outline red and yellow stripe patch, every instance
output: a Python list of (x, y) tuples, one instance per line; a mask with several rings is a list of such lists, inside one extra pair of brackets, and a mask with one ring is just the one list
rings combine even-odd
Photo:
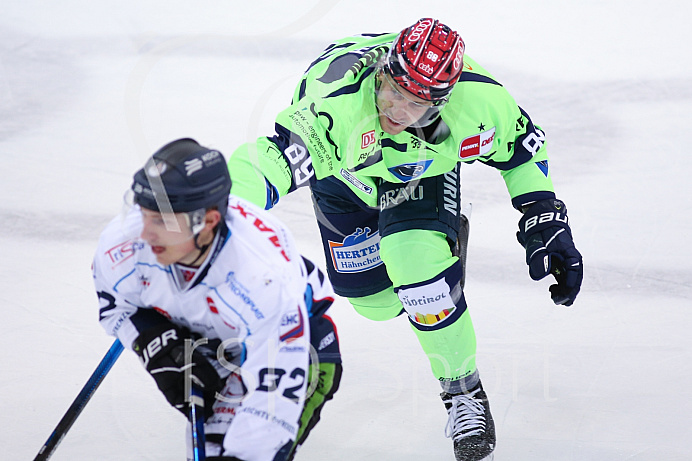
[(450, 315), (454, 311), (454, 307), (453, 309), (445, 309), (437, 314), (425, 314), (415, 313), (414, 320), (418, 323), (426, 325), (433, 325), (440, 322)]

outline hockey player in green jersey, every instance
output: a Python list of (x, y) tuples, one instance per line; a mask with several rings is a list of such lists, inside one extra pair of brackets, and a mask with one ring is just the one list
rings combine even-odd
[(449, 414), (446, 434), (453, 439), (457, 460), (492, 459), (495, 443), (495, 427), (475, 363), (476, 339), (463, 291), (463, 265), (455, 251), (460, 225), (460, 164), (478, 161), (500, 170), (515, 208), (522, 213), (517, 238), (525, 248), (530, 277), (536, 281), (552, 274), (558, 282), (549, 289), (555, 304), (571, 305), (579, 291), (583, 275), (581, 255), (574, 246), (564, 203), (556, 198), (548, 167), (544, 133), (517, 104), (501, 84), (476, 62), (464, 55), (464, 43), (457, 33), (434, 19), (424, 18), (397, 34), (371, 34), (349, 37), (331, 44), (307, 69), (296, 89), (291, 105), (276, 117), (276, 134), (239, 147), (228, 162), (234, 174), (233, 193), (269, 209), (279, 198), (303, 186), (310, 186), (327, 262), (327, 271), (337, 294), (347, 297), (358, 313), (372, 320), (387, 320), (405, 313), (430, 363), (434, 376), (442, 383), (442, 400)]

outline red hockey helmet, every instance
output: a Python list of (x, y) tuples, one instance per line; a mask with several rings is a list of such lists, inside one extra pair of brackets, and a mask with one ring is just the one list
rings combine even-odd
[(462, 71), (465, 46), (459, 34), (437, 20), (430, 18), (423, 18), (410, 27), (406, 28), (398, 35), (389, 51), (383, 66), (384, 70), (393, 78), (395, 82), (413, 94), (423, 99), (440, 103), (446, 102), (448, 95), (459, 78)]

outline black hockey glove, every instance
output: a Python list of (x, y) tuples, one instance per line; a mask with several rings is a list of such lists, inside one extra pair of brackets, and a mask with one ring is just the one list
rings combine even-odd
[(166, 320), (143, 331), (133, 343), (133, 349), (139, 356), (146, 369), (153, 377), (158, 387), (171, 405), (189, 417), (187, 397), (185, 390), (185, 369), (191, 369), (192, 378), (203, 389), (205, 404), (205, 419), (212, 415), (212, 406), (215, 400), (215, 393), (222, 389), (223, 382), (210, 362), (198, 350), (193, 350), (191, 357), (185, 358), (185, 339), (190, 337), (180, 328)]
[(529, 274), (533, 280), (540, 280), (552, 273), (558, 283), (550, 287), (551, 297), (555, 304), (568, 306), (572, 305), (580, 289), (583, 277), (583, 267), (581, 255), (574, 245), (568, 221), (566, 205), (561, 201), (556, 199), (549, 199), (536, 202), (528, 208), (519, 222), (518, 240), (526, 250), (526, 261), (529, 267)]

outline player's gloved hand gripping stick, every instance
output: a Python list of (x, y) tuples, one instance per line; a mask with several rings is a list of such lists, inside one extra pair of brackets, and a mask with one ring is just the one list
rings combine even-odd
[[(143, 331), (133, 343), (133, 349), (139, 356), (144, 366), (154, 379), (158, 387), (171, 405), (190, 418), (189, 402), (191, 402), (186, 382), (186, 378), (192, 379), (203, 393), (202, 401), (214, 402), (216, 392), (223, 388), (223, 382), (211, 363), (197, 350), (188, 345), (191, 341), (187, 332), (162, 317), (159, 323)], [(212, 415), (211, 403), (207, 407), (201, 406), (203, 420)]]

